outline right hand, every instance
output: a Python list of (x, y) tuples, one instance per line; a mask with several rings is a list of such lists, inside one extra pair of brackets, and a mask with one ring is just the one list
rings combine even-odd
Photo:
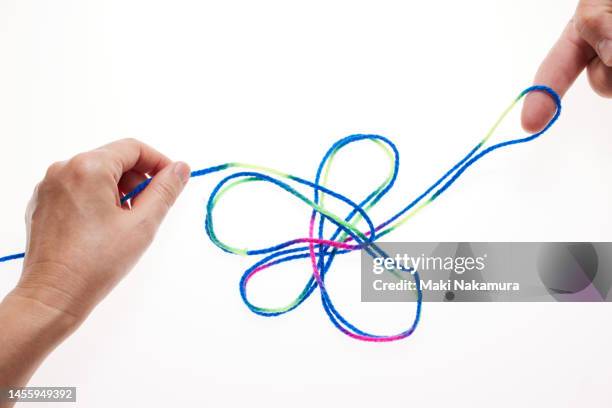
[[(603, 97), (612, 97), (612, 0), (581, 0), (573, 17), (558, 40), (542, 63), (535, 77), (536, 84), (549, 86), (563, 96), (583, 70), (587, 68), (589, 81), (593, 90)], [(554, 103), (548, 96), (541, 93), (530, 93), (525, 99), (522, 114), (522, 120), (523, 128), (531, 134), (541, 130), (553, 116), (556, 108)]]

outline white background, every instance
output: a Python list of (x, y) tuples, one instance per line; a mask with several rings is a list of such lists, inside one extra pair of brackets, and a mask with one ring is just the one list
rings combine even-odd
[[(427, 2), (377, 1), (256, 1), (5, 1), (0, 2), (0, 111), (2, 208), (0, 246), (2, 254), (21, 251), (24, 241), (23, 214), (30, 192), (50, 163), (122, 137), (137, 137), (196, 168), (232, 161), (254, 162), (312, 179), (319, 158), (333, 141), (352, 132), (384, 133), (397, 143), (403, 158), (397, 187), (372, 215), (377, 222), (411, 199), (477, 143), (503, 108), (531, 81), (536, 67), (573, 13), (575, 0)], [(218, 177), (193, 180), (159, 232), (158, 238), (141, 262), (76, 333), (49, 357), (30, 384), (78, 386), (78, 407), (139, 406), (198, 406), (308, 407), (350, 403), (354, 406), (605, 407), (612, 405), (611, 305), (605, 304), (425, 304), (422, 322), (414, 336), (398, 343), (381, 345), (360, 343), (338, 333), (326, 319), (317, 295), (290, 315), (271, 320), (251, 314), (238, 297), (238, 278), (253, 260), (225, 254), (211, 244), (202, 230), (204, 204)], [(495, 153), (467, 173), (447, 194), (387, 239), (426, 241), (612, 241), (611, 133), (610, 102), (596, 97), (583, 75), (566, 97), (561, 121), (539, 141)], [(307, 234), (308, 210), (290, 197), (264, 185), (251, 185), (226, 198), (218, 212), (219, 236), (237, 246), (260, 246)], [(329, 276), (329, 289), (341, 310), (354, 322), (369, 330), (392, 333), (402, 330), (412, 321), (412, 304), (360, 305), (358, 254), (340, 259)], [(386, 170), (386, 164), (367, 143), (340, 156), (331, 187), (358, 199)], [(254, 280), (251, 292), (255, 303), (274, 307), (293, 299), (310, 272), (306, 261), (284, 266)], [(1, 265), (0, 288), (5, 294), (19, 278), (20, 262)], [(522, 135), (517, 114), (512, 115), (495, 140)]]

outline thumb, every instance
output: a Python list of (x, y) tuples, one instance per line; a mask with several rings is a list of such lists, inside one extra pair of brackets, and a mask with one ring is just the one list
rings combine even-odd
[(610, 6), (611, 3), (607, 0), (583, 0), (579, 2), (574, 21), (577, 30), (581, 36), (597, 53), (602, 62), (608, 67), (612, 67), (612, 12)]
[(185, 163), (179, 162), (168, 165), (157, 173), (151, 180), (148, 186), (140, 193), (133, 209), (135, 212), (140, 212), (142, 216), (151, 221), (155, 226), (159, 225), (182, 191), (190, 177), (190, 167)]

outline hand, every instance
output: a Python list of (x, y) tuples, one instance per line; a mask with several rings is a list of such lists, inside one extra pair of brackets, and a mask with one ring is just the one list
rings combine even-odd
[[(550, 86), (562, 96), (566, 93), (580, 73), (586, 68), (591, 86), (595, 92), (604, 97), (612, 97), (612, 0), (580, 0), (574, 17), (567, 26), (558, 41), (553, 47), (541, 65), (535, 77), (535, 83)], [(534, 133), (542, 129), (552, 117), (555, 111), (555, 105), (547, 96), (539, 93), (532, 93), (526, 97), (522, 113), (522, 123), (525, 130)]]
[[(151, 242), (159, 225), (188, 180), (191, 172), (185, 163), (173, 163), (166, 157), (143, 143), (129, 139), (109, 144), (93, 151), (80, 154), (68, 161), (52, 164), (44, 179), (36, 188), (26, 214), (28, 236), (22, 277), (11, 295), (33, 299), (80, 321), (102, 299), (133, 266)], [(147, 175), (155, 177), (145, 190), (132, 200), (131, 205), (120, 205), (120, 197), (146, 179)]]
[[(95, 305), (104, 297), (131, 268), (151, 242), (158, 227), (189, 179), (190, 169), (185, 163), (174, 163), (153, 149), (135, 140), (123, 140), (77, 156), (66, 162), (56, 163), (49, 168), (44, 179), (36, 188), (26, 214), (27, 234), (26, 254), (22, 276), (17, 286), (0, 304), (0, 387), (20, 387), (25, 385), (35, 370), (49, 353), (81, 323)], [(121, 205), (120, 198), (148, 177), (154, 176), (148, 187), (128, 204)], [(13, 403), (0, 400), (0, 407), (11, 407)]]

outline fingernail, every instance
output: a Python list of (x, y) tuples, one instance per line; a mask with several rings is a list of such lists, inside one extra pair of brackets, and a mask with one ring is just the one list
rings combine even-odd
[(597, 47), (597, 51), (602, 61), (608, 66), (612, 66), (612, 40), (608, 39), (603, 39), (598, 43)]
[(176, 162), (174, 166), (174, 172), (180, 179), (183, 183), (184, 184), (186, 184), (190, 177), (190, 169), (188, 165), (186, 163), (182, 162)]

